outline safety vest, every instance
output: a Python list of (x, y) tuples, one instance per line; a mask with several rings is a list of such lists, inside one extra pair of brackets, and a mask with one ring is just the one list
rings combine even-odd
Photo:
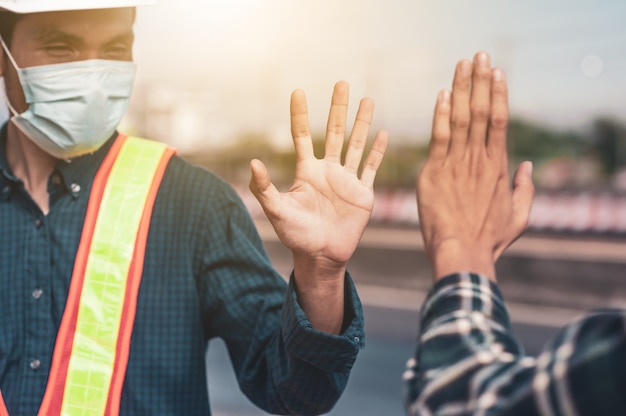
[[(123, 384), (127, 366), (138, 292), (143, 269), (145, 250), (153, 205), (168, 161), (175, 152), (164, 144), (119, 134), (96, 174), (90, 195), (81, 238), (76, 257), (66, 305), (57, 336), (46, 391), (38, 414), (42, 416), (73, 415), (118, 415)], [(9, 416), (4, 401), (0, 394), (0, 416)]]

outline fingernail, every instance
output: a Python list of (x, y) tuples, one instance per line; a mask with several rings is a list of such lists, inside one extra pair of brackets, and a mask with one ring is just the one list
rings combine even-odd
[(440, 90), (439, 98), (441, 103), (449, 103), (450, 101), (450, 91), (448, 90), (442, 90), (441, 92)]
[(527, 164), (528, 165), (527, 169), (527, 173), (529, 177), (532, 177), (533, 169), (533, 165), (532, 161), (528, 161)]
[(478, 62), (482, 65), (488, 65), (489, 63), (489, 59), (488, 55), (484, 52), (479, 52), (479, 53), (477, 57), (478, 58)]
[(472, 68), (471, 70), (472, 65), (471, 62), (467, 61), (463, 61), (461, 64), (461, 75), (465, 76), (469, 76), (471, 74)]
[(492, 76), (494, 81), (499, 82), (503, 81), (505, 79), (505, 75), (503, 70), (499, 68), (494, 68)]

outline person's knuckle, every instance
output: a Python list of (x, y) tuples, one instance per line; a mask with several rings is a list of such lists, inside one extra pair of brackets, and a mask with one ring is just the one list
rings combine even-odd
[(472, 120), (479, 121), (487, 121), (490, 115), (489, 107), (485, 105), (482, 103), (478, 104), (474, 104), (471, 106), (471, 110)]
[(504, 113), (492, 113), (490, 119), (490, 123), (491, 127), (499, 129), (503, 129), (507, 127), (509, 121), (508, 114)]
[(333, 123), (328, 126), (328, 132), (331, 133), (339, 135), (344, 134), (345, 134), (346, 131), (345, 126), (339, 123)]
[(482, 69), (477, 69), (474, 73), (474, 82), (487, 82), (491, 80), (491, 73), (490, 69), (486, 68)]
[(451, 118), (451, 125), (456, 129), (466, 129), (469, 127), (470, 123), (470, 117), (466, 114), (457, 114), (453, 114)]

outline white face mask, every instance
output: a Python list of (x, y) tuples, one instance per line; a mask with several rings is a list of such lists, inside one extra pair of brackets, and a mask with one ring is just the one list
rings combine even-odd
[(131, 62), (107, 60), (88, 60), (23, 68), (19, 68), (1, 37), (2, 46), (17, 71), (29, 109), (19, 115), (7, 100), (8, 106), (13, 116), (11, 120), (21, 131), (43, 150), (56, 158), (69, 159), (96, 151), (110, 138), (127, 110), (134, 80), (135, 64)]

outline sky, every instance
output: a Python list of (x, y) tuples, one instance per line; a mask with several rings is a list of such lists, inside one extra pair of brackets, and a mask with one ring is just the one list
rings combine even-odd
[(237, 129), (267, 131), (276, 125), (288, 134), (289, 94), (298, 87), (307, 94), (312, 129), (324, 129), (333, 85), (337, 80), (347, 80), (351, 86), (351, 115), (355, 112), (360, 98), (368, 95), (376, 101), (374, 128), (383, 128), (398, 136), (409, 136), (421, 141), (428, 136), (434, 100), (439, 90), (450, 86), (454, 66), (459, 59), (472, 57), (476, 51), (485, 50), (491, 54), (493, 64), (503, 68), (509, 80), (511, 111), (513, 115), (529, 118), (563, 129), (583, 128), (594, 116), (607, 115), (626, 120), (626, 2), (622, 0), (581, 1), (577, 0), (471, 0), (160, 0), (157, 4), (140, 8), (137, 22), (135, 55), (139, 65), (138, 83), (150, 83), (208, 91), (217, 110), (212, 113)]
[[(294, 89), (304, 89), (308, 99), (311, 125), (314, 131), (324, 131), (333, 84), (344, 79), (351, 84), (350, 118), (354, 116), (360, 97), (369, 96), (377, 102), (372, 129), (387, 129), (393, 138), (421, 141), (428, 139), (434, 102), (438, 91), (449, 87), (456, 62), (483, 49), (491, 54), (493, 64), (505, 69), (509, 81), (511, 113), (562, 129), (584, 129), (595, 116), (606, 115), (626, 120), (626, 0), (526, 0), (158, 0), (155, 5), (138, 7), (135, 52), (138, 69), (134, 101), (147, 99), (139, 91), (173, 90), (195, 94), (196, 98), (187, 102), (163, 100), (163, 104), (179, 108), (202, 105), (215, 130), (225, 137), (247, 131), (267, 135), (280, 145), (289, 145), (289, 96)], [(152, 102), (160, 101), (159, 94), (148, 96)], [(193, 123), (182, 123), (182, 128), (194, 129)]]

